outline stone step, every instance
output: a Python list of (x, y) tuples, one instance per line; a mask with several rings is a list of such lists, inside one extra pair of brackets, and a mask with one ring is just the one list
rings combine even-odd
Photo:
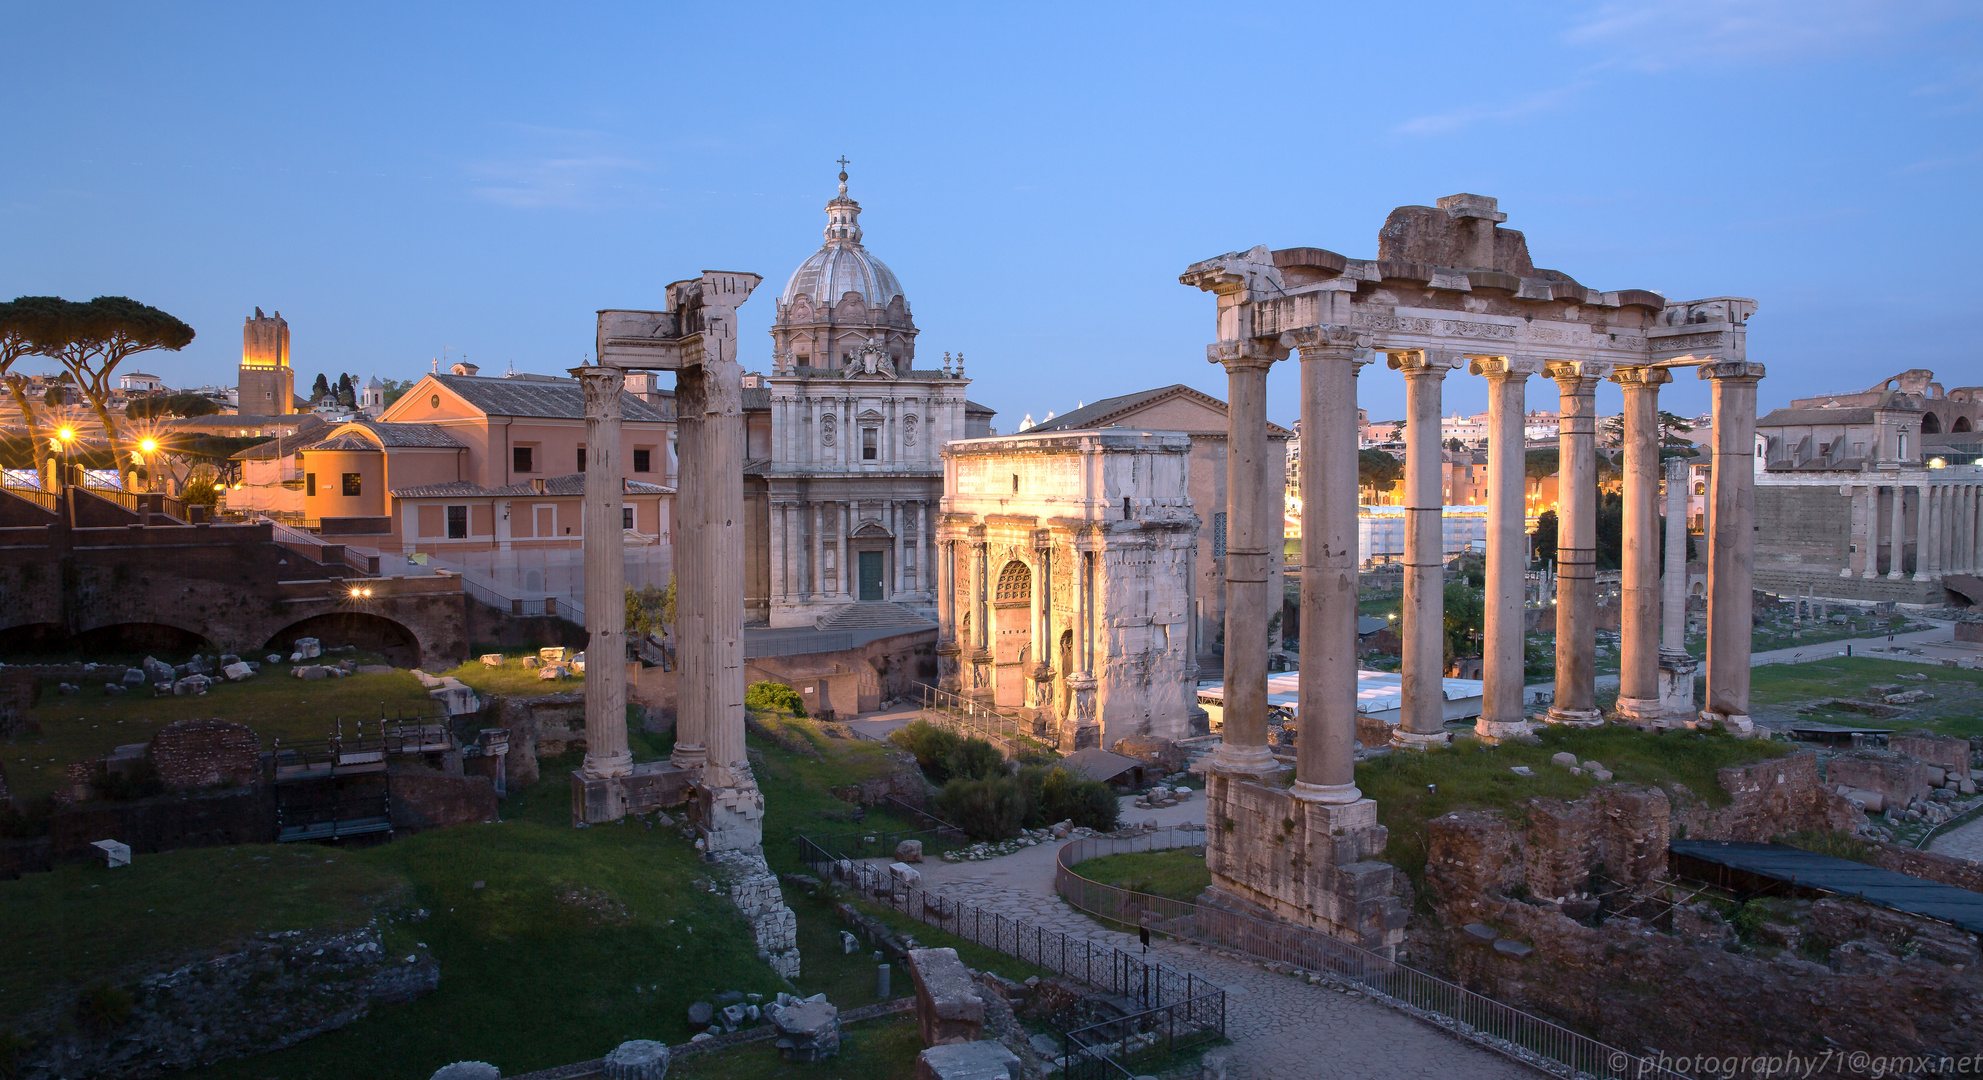
[(900, 627), (911, 628), (932, 625), (929, 621), (909, 608), (892, 602), (858, 602), (839, 607), (816, 618), (815, 625), (820, 630), (856, 630)]

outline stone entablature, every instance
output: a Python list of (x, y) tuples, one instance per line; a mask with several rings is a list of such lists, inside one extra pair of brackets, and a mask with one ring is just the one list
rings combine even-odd
[(937, 528), (941, 673), (945, 688), (1011, 708), (1031, 711), (1040, 730), (1056, 730), (1062, 751), (1105, 745), (1134, 734), (1180, 739), (1194, 732), (1196, 666), (1191, 627), (1193, 565), (1199, 522), (1188, 495), (1190, 437), (1179, 433), (1109, 429), (957, 441), (944, 448), (946, 491)]

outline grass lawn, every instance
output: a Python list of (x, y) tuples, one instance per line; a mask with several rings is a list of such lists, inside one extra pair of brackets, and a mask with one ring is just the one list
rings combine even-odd
[[(582, 692), (584, 676), (576, 674), (569, 678), (549, 680), (539, 679), (539, 669), (522, 667), (523, 657), (536, 655), (535, 650), (506, 655), (503, 667), (491, 668), (474, 658), (450, 670), (430, 672), (437, 675), (453, 676), (483, 695), (495, 694), (510, 697), (533, 697), (551, 694)], [(568, 656), (579, 650), (568, 650)]]
[(840, 1055), (820, 1063), (795, 1063), (784, 1061), (770, 1041), (694, 1057), (669, 1070), (670, 1080), (775, 1080), (786, 1077), (815, 1077), (825, 1080), (856, 1078), (863, 1080), (914, 1080), (917, 1057), (924, 1048), (913, 1012), (849, 1026), (842, 1030)]
[[(1586, 793), (1596, 782), (1587, 774), (1578, 777), (1549, 762), (1552, 755), (1563, 750), (1603, 764), (1621, 782), (1644, 784), (1679, 783), (1710, 805), (1725, 805), (1728, 800), (1715, 775), (1720, 768), (1783, 755), (1791, 750), (1786, 744), (1757, 739), (1738, 739), (1724, 735), (1675, 732), (1655, 734), (1610, 725), (1584, 730), (1544, 727), (1535, 743), (1506, 743), (1492, 748), (1463, 737), (1449, 749), (1392, 754), (1357, 765), (1356, 782), (1365, 795), (1377, 800), (1380, 822), (1391, 831), (1383, 859), (1403, 869), (1422, 887), (1426, 851), (1425, 821), (1457, 808), (1512, 809), (1533, 796), (1570, 800)], [(1530, 766), (1534, 775), (1524, 777), (1509, 770), (1518, 765)]]
[[(1944, 734), (1963, 736), (1983, 734), (1983, 672), (1856, 656), (1833, 657), (1796, 664), (1776, 664), (1755, 668), (1752, 673), (1752, 715), (1778, 721), (1796, 720), (1896, 728), (1928, 728)], [(1924, 690), (1935, 697), (1909, 706), (1897, 717), (1881, 719), (1841, 710), (1804, 713), (1799, 707), (1814, 700), (1835, 697), (1879, 702), (1879, 695), (1867, 688), (1875, 684), (1894, 684), (1905, 688)]]
[(102, 979), (113, 979), (135, 963), (151, 971), (223, 951), (229, 944), (258, 931), (361, 926), (380, 908), (411, 900), (411, 881), (397, 869), (353, 853), (311, 846), (250, 845), (185, 851), (166, 856), (139, 857), (127, 868), (112, 870), (93, 864), (70, 865), (0, 883), (0, 925), (6, 926), (10, 947), (0, 951), (0, 1018), (15, 1016)]
[(265, 749), (275, 737), (290, 741), (326, 738), (336, 723), (373, 722), (381, 716), (420, 716), (435, 713), (439, 707), (409, 672), (397, 671), (307, 682), (290, 677), (286, 664), (241, 683), (217, 683), (206, 696), (152, 697), (147, 689), (117, 697), (106, 695), (101, 684), (85, 684), (75, 696), (60, 696), (50, 684), (31, 715), (42, 727), (42, 735), (0, 740), (0, 752), (14, 796), (31, 799), (49, 793), (66, 780), (67, 764), (106, 753), (118, 745), (148, 741), (159, 727), (178, 720), (218, 718), (250, 726), (261, 736)]
[[(867, 947), (843, 953), (832, 899), (786, 890), (797, 919), (805, 973), (791, 986), (758, 960), (746, 926), (727, 900), (700, 886), (707, 866), (677, 830), (629, 822), (574, 831), (569, 824), (569, 779), (576, 756), (543, 762), (543, 781), (503, 804), (501, 823), (441, 829), (358, 850), (296, 845), (192, 850), (139, 858), (128, 871), (76, 866), (0, 884), (0, 920), (18, 944), (0, 957), (0, 1003), (12, 1012), (94, 978), (127, 979), (176, 959), (213, 955), (248, 932), (360, 922), (386, 909), (388, 949), (424, 943), (441, 967), (440, 989), (417, 1003), (382, 1007), (366, 1019), (280, 1052), (193, 1070), (190, 1080), (314, 1080), (357, 1076), (419, 1080), (451, 1060), (487, 1060), (509, 1075), (596, 1057), (629, 1038), (686, 1041), (686, 1007), (721, 991), (822, 993), (845, 1009), (875, 1002), (875, 964)], [(791, 834), (808, 831), (909, 830), (916, 824), (871, 809), (864, 823), (826, 789), (884, 765), (880, 744), (830, 738), (808, 722), (772, 719), (782, 730), (817, 741), (818, 760), (753, 737), (749, 742), (767, 798), (766, 851), (776, 869), (799, 870)], [(905, 1077), (913, 1073), (914, 1025), (882, 1021), (850, 1030), (842, 1058), (807, 1075)], [(956, 947), (967, 963), (1021, 980), (1042, 971), (875, 904), (857, 904), (928, 945)], [(763, 1047), (705, 1059), (687, 1076), (765, 1076), (790, 1072)], [(666, 754), (669, 739), (629, 732), (637, 761)], [(310, 685), (347, 691), (364, 679), (409, 678), (401, 674)], [(909, 974), (895, 971), (894, 992), (903, 994)], [(431, 913), (423, 922), (406, 918), (415, 907)]]
[(1110, 855), (1083, 861), (1077, 865), (1078, 874), (1091, 880), (1138, 892), (1148, 893), (1191, 903), (1211, 884), (1202, 846)]

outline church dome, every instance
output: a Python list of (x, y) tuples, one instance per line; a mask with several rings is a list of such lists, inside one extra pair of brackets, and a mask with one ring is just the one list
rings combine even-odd
[(800, 294), (809, 295), (817, 306), (834, 306), (848, 291), (860, 294), (868, 305), (884, 309), (895, 297), (906, 297), (894, 273), (860, 244), (862, 232), (857, 222), (861, 206), (847, 195), (847, 173), (840, 172), (838, 195), (826, 205), (829, 223), (824, 232), (825, 244), (794, 271), (782, 295), (781, 304), (790, 305)]

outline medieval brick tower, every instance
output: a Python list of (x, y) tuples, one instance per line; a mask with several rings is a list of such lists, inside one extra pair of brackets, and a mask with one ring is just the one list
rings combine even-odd
[(294, 412), (293, 373), (290, 366), (288, 325), (279, 312), (267, 317), (257, 307), (254, 316), (244, 321), (243, 350), (238, 373), (238, 413), (245, 415), (284, 415)]

